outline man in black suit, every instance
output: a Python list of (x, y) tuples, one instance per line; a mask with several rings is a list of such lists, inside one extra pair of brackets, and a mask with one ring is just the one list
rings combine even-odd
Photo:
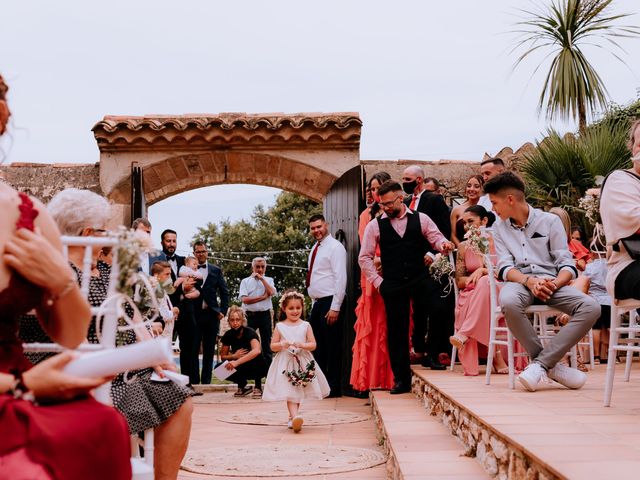
[[(454, 316), (454, 294), (444, 295), (444, 285), (428, 276), (428, 302), (429, 308), (427, 312), (428, 317), (427, 321), (414, 322), (415, 327), (412, 338), (412, 342), (416, 352), (425, 354), (422, 361), (422, 365), (433, 369), (444, 369), (438, 358), (440, 353), (447, 353), (450, 348), (448, 340), (449, 336), (453, 334)], [(449, 240), (451, 236), (450, 212), (442, 196), (438, 193), (427, 191), (425, 187), (425, 175), (421, 166), (415, 165), (405, 168), (402, 177), (402, 183), (404, 192), (410, 195), (404, 202), (411, 209), (425, 214), (430, 217), (444, 236)], [(431, 245), (426, 261), (430, 263), (437, 252)], [(421, 326), (427, 327), (425, 331)]]
[[(181, 285), (173, 294), (169, 295), (170, 300), (173, 306), (178, 307), (180, 312), (177, 320), (175, 324), (174, 334), (179, 338), (180, 350), (180, 365), (181, 373), (188, 376), (192, 379), (196, 377), (195, 372), (199, 370), (199, 364), (196, 352), (194, 364), (195, 336), (195, 321), (192, 309), (184, 308), (181, 299), (183, 293)], [(174, 284), (178, 277), (178, 271), (184, 264), (185, 257), (176, 254), (177, 242), (177, 233), (171, 229), (165, 229), (161, 235), (161, 244), (162, 250), (158, 256), (149, 258), (151, 263), (158, 261), (165, 261), (169, 263), (171, 267), (171, 278)]]
[(225, 315), (227, 311), (229, 298), (228, 289), (220, 268), (207, 262), (208, 250), (206, 244), (201, 241), (196, 241), (193, 245), (193, 251), (198, 263), (198, 270), (203, 276), (203, 281), (195, 284), (201, 295), (194, 301), (195, 309), (194, 313), (195, 323), (195, 340), (196, 362), (201, 343), (203, 349), (202, 372), (196, 383), (192, 379), (192, 383), (211, 384), (214, 352), (218, 334), (220, 321)]

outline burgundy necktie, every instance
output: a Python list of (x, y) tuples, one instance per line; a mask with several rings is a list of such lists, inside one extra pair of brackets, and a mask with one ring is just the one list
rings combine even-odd
[(305, 282), (307, 289), (310, 285), (311, 276), (316, 256), (318, 248), (320, 244), (319, 242), (318, 242), (313, 250), (309, 267), (306, 276), (306, 280)]

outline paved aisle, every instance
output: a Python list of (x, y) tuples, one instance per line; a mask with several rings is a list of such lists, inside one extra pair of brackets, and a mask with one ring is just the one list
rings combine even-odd
[[(192, 430), (189, 450), (193, 451), (220, 446), (229, 446), (229, 454), (234, 455), (234, 447), (243, 447), (273, 445), (289, 445), (297, 443), (308, 445), (331, 446), (345, 446), (365, 448), (381, 451), (377, 438), (373, 418), (364, 421), (323, 426), (305, 426), (300, 434), (295, 434), (286, 427), (236, 424), (218, 421), (218, 417), (244, 413), (271, 412), (282, 408), (284, 419), (287, 415), (284, 402), (265, 402), (243, 398), (234, 403), (232, 393), (207, 393), (201, 397), (196, 397)], [(348, 411), (360, 414), (371, 415), (371, 409), (366, 400), (344, 397), (309, 402), (303, 406), (302, 413), (314, 410), (332, 410), (340, 412)], [(386, 465), (380, 465), (369, 469), (351, 472), (299, 477), (300, 476), (278, 477), (293, 480), (337, 480), (346, 479), (381, 480), (386, 478)], [(261, 477), (235, 477), (204, 475), (195, 474), (181, 470), (179, 480), (203, 479), (216, 480), (235, 480)], [(238, 458), (238, 462), (256, 462), (260, 459)], [(222, 401), (230, 403), (198, 403), (207, 401), (216, 402)]]

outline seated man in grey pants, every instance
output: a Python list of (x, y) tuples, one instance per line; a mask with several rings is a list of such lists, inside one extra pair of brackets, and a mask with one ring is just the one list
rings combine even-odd
[[(525, 184), (514, 172), (502, 172), (485, 183), (484, 190), (490, 197), (495, 213), (503, 220), (494, 224), (494, 240), (498, 258), (498, 274), (500, 279), (506, 282), (500, 293), (500, 301), (509, 329), (527, 351), (532, 361), (519, 376), (520, 383), (529, 391), (535, 391), (540, 381), (547, 376), (566, 387), (574, 389), (581, 388), (586, 381), (586, 374), (557, 362), (588, 332), (599, 317), (600, 308), (596, 301), (587, 295), (568, 285), (578, 274), (571, 254), (568, 249), (566, 234), (559, 217), (534, 208), (525, 201)], [(544, 348), (524, 310), (534, 303), (546, 304), (570, 315), (571, 319)]]

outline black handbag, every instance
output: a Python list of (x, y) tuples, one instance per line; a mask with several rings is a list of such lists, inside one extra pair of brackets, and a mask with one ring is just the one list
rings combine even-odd
[[(628, 237), (619, 240), (620, 241), (631, 258), (635, 260), (640, 260), (640, 234), (636, 233)], [(622, 170), (636, 179), (640, 182), (640, 177), (633, 173), (626, 170)], [(614, 251), (620, 251), (619, 247), (617, 244), (612, 247)], [(601, 190), (603, 190), (606, 182), (606, 178), (602, 185)]]

